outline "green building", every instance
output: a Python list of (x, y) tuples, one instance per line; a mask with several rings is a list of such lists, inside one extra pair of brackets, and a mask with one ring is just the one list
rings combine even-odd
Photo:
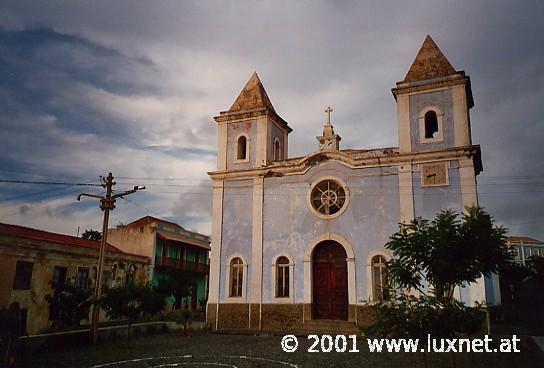
[(197, 310), (201, 300), (207, 300), (208, 290), (210, 237), (186, 230), (178, 224), (150, 216), (146, 216), (128, 224), (112, 229), (108, 229), (108, 242), (124, 251), (149, 257), (152, 261), (149, 278), (155, 286), (159, 279), (165, 276), (169, 270), (178, 270), (187, 272), (194, 281), (192, 289), (192, 295), (184, 301), (192, 310)]

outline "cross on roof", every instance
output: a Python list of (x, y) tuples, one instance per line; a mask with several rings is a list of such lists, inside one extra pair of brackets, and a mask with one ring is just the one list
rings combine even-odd
[(328, 115), (327, 121), (327, 125), (330, 125), (331, 123), (331, 112), (334, 110), (329, 106), (328, 106), (325, 111)]

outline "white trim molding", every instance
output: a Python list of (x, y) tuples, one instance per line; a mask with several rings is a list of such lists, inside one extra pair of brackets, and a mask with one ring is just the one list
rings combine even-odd
[(375, 302), (373, 293), (374, 289), (373, 286), (372, 263), (372, 259), (376, 256), (382, 256), (387, 260), (385, 261), (390, 261), (392, 257), (384, 250), (375, 250), (368, 253), (366, 260), (365, 265), (367, 280), (366, 300), (370, 302)]
[[(284, 159), (283, 156), (282, 145), (280, 139), (277, 137), (275, 137), (273, 141), (272, 151), (272, 155), (273, 161), (280, 161)], [(276, 143), (278, 143), (278, 156), (276, 159)]]
[[(312, 213), (319, 218), (327, 220), (336, 218), (343, 214), (346, 210), (349, 205), (350, 195), (349, 189), (347, 185), (343, 180), (338, 177), (334, 176), (321, 176), (311, 183), (309, 191), (307, 193), (307, 204)], [(345, 196), (345, 200), (343, 205), (336, 213), (328, 215), (318, 212), (314, 207), (312, 203), (312, 193), (315, 187), (322, 182), (327, 180), (336, 182), (342, 187)]]
[[(444, 140), (443, 119), (444, 113), (436, 106), (428, 106), (424, 108), (419, 112), (418, 120), (419, 122), (419, 137), (420, 143), (424, 144), (429, 143), (441, 142)], [(436, 113), (438, 129), (436, 137), (428, 138), (425, 137), (425, 114), (430, 111), (434, 111)]]
[(398, 169), (399, 187), (400, 210), (401, 223), (410, 223), (415, 217), (414, 212), (413, 183), (412, 164), (407, 163), (405, 164), (399, 165)]
[[(248, 133), (244, 132), (237, 134), (234, 144), (235, 146), (233, 150), (234, 155), (233, 162), (234, 163), (246, 163), (250, 161), (250, 145), (251, 141), (249, 137)], [(246, 155), (245, 159), (240, 159), (238, 158), (239, 140), (242, 136), (245, 137), (246, 141)]]
[[(276, 254), (272, 259), (273, 263), (271, 266), (271, 296), (270, 300), (272, 303), (283, 304), (290, 304), (294, 303), (295, 297), (294, 278), (295, 272), (294, 271), (295, 264), (292, 257), (286, 252)], [(288, 268), (289, 266), (289, 297), (279, 297), (276, 295), (277, 267), (277, 260), (281, 257), (286, 257), (289, 261)]]
[[(449, 186), (449, 177), (450, 161), (437, 161), (433, 162), (429, 162), (421, 163), (419, 165), (420, 180), (420, 184), (422, 188), (431, 187), (440, 187)], [(433, 164), (437, 170), (444, 169), (444, 182), (440, 183), (428, 184), (430, 183), (425, 183), (425, 167), (432, 168)], [(436, 179), (438, 173), (436, 171), (434, 174)], [(428, 175), (431, 176), (432, 174)]]
[[(247, 282), (248, 278), (248, 265), (247, 260), (242, 254), (238, 253), (232, 253), (227, 259), (225, 266), (225, 281), (224, 285), (225, 295), (225, 301), (231, 303), (245, 303), (247, 299), (247, 290), (248, 286)], [(242, 288), (242, 297), (234, 297), (230, 296), (231, 278), (231, 261), (236, 258), (240, 258), (243, 263)]]
[(312, 294), (313, 290), (312, 286), (312, 254), (315, 247), (324, 241), (330, 240), (338, 243), (343, 247), (346, 252), (347, 256), (348, 288), (348, 305), (356, 304), (357, 297), (356, 292), (356, 280), (355, 257), (352, 245), (343, 237), (334, 233), (328, 232), (318, 236), (311, 241), (306, 249), (304, 256), (304, 303), (308, 304), (312, 304)]

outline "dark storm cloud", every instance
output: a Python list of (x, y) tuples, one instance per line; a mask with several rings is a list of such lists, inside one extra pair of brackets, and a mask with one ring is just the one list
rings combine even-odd
[(125, 95), (158, 93), (156, 88), (133, 76), (139, 73), (158, 74), (151, 62), (143, 59), (132, 59), (113, 50), (98, 46), (78, 37), (60, 34), (49, 29), (42, 28), (37, 30), (9, 31), (0, 29), (0, 62), (4, 71), (0, 77), (0, 92), (3, 96), (1, 110), (15, 115), (23, 110), (25, 114), (46, 114), (56, 117), (59, 128), (69, 131), (124, 137), (132, 134), (127, 127), (119, 124), (101, 111), (90, 106), (79, 95), (84, 87), (107, 91), (111, 93)]
[[(36, 170), (41, 166), (31, 157), (46, 157), (60, 145), (74, 146), (105, 139), (104, 132), (110, 132), (116, 140), (132, 147), (131, 155), (141, 151), (175, 157), (205, 158), (207, 163), (194, 168), (204, 173), (214, 168), (215, 128), (211, 117), (230, 106), (253, 71), (257, 70), (278, 113), (295, 129), (290, 138), (290, 156), (297, 156), (313, 151), (325, 117), (323, 109), (331, 104), (335, 129), (342, 137), (342, 148), (397, 146), (396, 105), (389, 89), (404, 77), (426, 34), (431, 35), (456, 69), (465, 70), (471, 77), (476, 106), (470, 111), (474, 144), (481, 144), (484, 172), (479, 175), (480, 203), (515, 233), (544, 239), (544, 197), (544, 159), (541, 146), (544, 130), (540, 105), (544, 99), (544, 75), (541, 71), (544, 39), (544, 2), (462, 1), (362, 2), (358, 1), (236, 2), (227, 3), (214, 1), (155, 3), (141, 1), (91, 2), (16, 2), (8, 2), (0, 11), (0, 21), (20, 41), (8, 43), (10, 58), (0, 59), (2, 69), (17, 71), (0, 76), (7, 83), (0, 95), (10, 119), (10, 137), (0, 142), (8, 144), (9, 152), (0, 158), (2, 167)], [(181, 219), (207, 221), (197, 195), (178, 199), (189, 204), (169, 207)], [(166, 170), (155, 172), (156, 158), (139, 169), (156, 175), (169, 176)], [(43, 141), (29, 133), (44, 125)], [(107, 146), (93, 145), (94, 150), (111, 150), (116, 146), (113, 141)], [(63, 132), (74, 132), (66, 145)], [(16, 148), (24, 145), (33, 147), (26, 152)], [(36, 25), (48, 28), (26, 32)], [(97, 153), (89, 152), (90, 156), (104, 158)]]

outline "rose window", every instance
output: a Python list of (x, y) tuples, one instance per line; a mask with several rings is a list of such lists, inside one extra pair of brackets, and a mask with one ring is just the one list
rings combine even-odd
[(319, 213), (326, 216), (335, 214), (343, 208), (346, 202), (346, 193), (343, 187), (337, 182), (333, 180), (323, 180), (313, 187), (311, 194), (311, 203), (314, 209)]

